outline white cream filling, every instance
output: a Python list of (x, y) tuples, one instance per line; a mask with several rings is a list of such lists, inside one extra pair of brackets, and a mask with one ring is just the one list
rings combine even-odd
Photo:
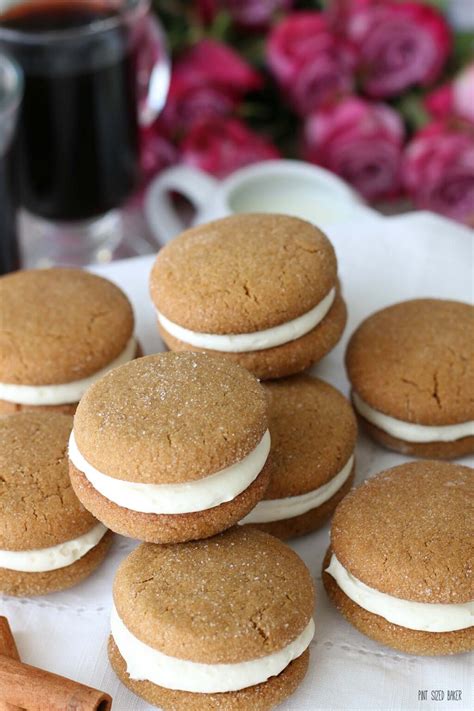
[(297, 318), (278, 326), (255, 332), (240, 334), (212, 334), (196, 332), (185, 328), (171, 321), (157, 310), (157, 316), (160, 323), (171, 336), (195, 347), (225, 352), (249, 352), (262, 350), (278, 346), (297, 339), (301, 337), (316, 327), (328, 313), (335, 299), (336, 289), (332, 288), (325, 298), (310, 311)]
[(175, 484), (147, 484), (116, 479), (104, 474), (88, 463), (78, 449), (73, 432), (71, 434), (69, 444), (69, 457), (74, 466), (85, 475), (94, 488), (111, 501), (124, 508), (144, 513), (163, 514), (175, 514), (190, 513), (210, 509), (232, 500), (250, 486), (264, 467), (270, 450), (270, 435), (268, 429), (256, 448), (240, 461), (203, 479)]
[(409, 629), (430, 632), (446, 632), (469, 628), (474, 624), (474, 601), (456, 604), (444, 603), (423, 603), (401, 599), (378, 591), (368, 586), (356, 578), (338, 561), (337, 557), (333, 553), (329, 566), (326, 570), (336, 581), (341, 590), (354, 602), (365, 610), (382, 617), (392, 623)]
[(0, 550), (0, 568), (23, 572), (40, 573), (59, 569), (71, 565), (88, 553), (91, 549), (95, 547), (107, 532), (107, 528), (101, 523), (97, 523), (94, 527), (79, 537), (48, 548), (34, 550), (14, 551)]
[(83, 379), (62, 384), (34, 385), (29, 385), (5, 383), (0, 383), (0, 400), (6, 401), (23, 405), (40, 406), (70, 404), (78, 402), (89, 387), (109, 371), (131, 360), (135, 357), (137, 345), (135, 337), (131, 337), (123, 352), (115, 359), (99, 371)]
[(399, 420), (384, 414), (374, 409), (361, 399), (359, 395), (353, 391), (352, 395), (354, 406), (364, 419), (395, 438), (409, 442), (418, 443), (441, 442), (452, 442), (470, 436), (474, 436), (474, 421), (470, 421), (453, 425), (431, 426), (410, 423)]
[(306, 513), (311, 510), (320, 506), (331, 498), (343, 485), (350, 475), (354, 461), (354, 454), (349, 459), (341, 471), (327, 483), (320, 487), (312, 491), (305, 494), (280, 499), (268, 500), (262, 500), (257, 505), (245, 518), (240, 521), (240, 524), (250, 524), (265, 523), (289, 519)]
[(171, 657), (146, 645), (131, 633), (120, 618), (114, 605), (111, 615), (111, 633), (118, 648), (127, 665), (127, 672), (131, 679), (149, 681), (155, 684), (169, 689), (199, 693), (220, 693), (236, 691), (265, 682), (271, 677), (279, 674), (294, 660), (301, 656), (308, 647), (314, 635), (314, 623), (312, 619), (303, 632), (292, 642), (280, 651), (258, 659), (232, 664), (204, 664)]

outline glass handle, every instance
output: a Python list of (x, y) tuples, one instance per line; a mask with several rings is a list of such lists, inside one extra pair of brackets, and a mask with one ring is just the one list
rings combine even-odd
[(170, 63), (166, 45), (166, 40), (160, 25), (152, 15), (147, 15), (143, 21), (142, 31), (140, 35), (140, 47), (138, 52), (137, 67), (138, 98), (139, 106), (139, 120), (141, 125), (147, 126), (153, 123), (163, 108), (167, 97), (170, 80)]

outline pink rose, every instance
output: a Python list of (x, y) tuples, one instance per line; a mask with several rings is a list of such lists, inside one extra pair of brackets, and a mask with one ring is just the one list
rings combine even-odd
[(236, 23), (241, 26), (250, 29), (262, 29), (269, 26), (274, 18), (279, 12), (288, 11), (293, 4), (293, 0), (221, 0), (221, 5), (229, 12)]
[(198, 119), (217, 116), (224, 116), (233, 112), (246, 92), (260, 87), (262, 81), (260, 75), (231, 48), (212, 40), (203, 40), (194, 46), (177, 61), (173, 69), (168, 99), (162, 117), (162, 121), (170, 133), (186, 131)]
[(339, 175), (352, 185), (370, 201), (396, 194), (399, 186), (400, 161), (404, 135), (404, 127), (398, 114), (387, 105), (371, 103), (357, 97), (348, 97), (335, 105), (323, 108), (315, 112), (308, 118), (305, 128), (305, 156), (307, 160), (325, 167)]
[(345, 15), (346, 35), (358, 47), (361, 78), (365, 92), (373, 98), (382, 98), (394, 96), (417, 84), (428, 85), (437, 79), (443, 68), (451, 48), (451, 34), (448, 24), (442, 14), (432, 6), (418, 2), (407, 2), (372, 0), (353, 0)]
[(350, 92), (354, 86), (353, 73), (356, 62), (354, 50), (348, 42), (331, 31), (324, 14), (316, 12), (295, 12), (283, 19), (272, 31), (269, 37), (266, 50), (267, 62), (274, 76), (298, 112), (303, 116), (307, 115), (313, 110), (342, 94)]
[(226, 176), (239, 168), (252, 163), (280, 157), (280, 153), (272, 143), (254, 132), (238, 119), (233, 118), (219, 119), (215, 118), (195, 124), (185, 137), (181, 145), (182, 161), (221, 178)]
[(418, 207), (440, 213), (457, 220), (474, 225), (474, 128), (467, 123), (442, 121), (438, 121), (422, 129), (407, 146), (404, 154), (402, 174), (404, 186)]
[(474, 63), (469, 65), (451, 82), (444, 84), (428, 94), (425, 98), (425, 106), (431, 116), (437, 119), (441, 119), (454, 116), (468, 121), (474, 124)]

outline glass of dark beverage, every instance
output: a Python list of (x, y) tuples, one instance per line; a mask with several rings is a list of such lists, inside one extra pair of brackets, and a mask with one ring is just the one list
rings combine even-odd
[(0, 275), (19, 268), (19, 251), (17, 233), (17, 216), (16, 201), (14, 189), (13, 168), (12, 146), (17, 117), (22, 95), (23, 84), (21, 71), (16, 64), (4, 55), (0, 55)]
[(150, 11), (150, 0), (13, 0), (0, 13), (0, 50), (6, 50), (21, 65), (25, 78), (25, 88), (14, 151), (16, 175), (21, 203), (26, 212), (28, 264), (84, 264), (107, 260), (123, 237), (121, 208), (134, 191), (138, 173), (138, 147), (139, 123), (152, 122), (164, 105), (169, 81), (169, 66), (161, 27)]

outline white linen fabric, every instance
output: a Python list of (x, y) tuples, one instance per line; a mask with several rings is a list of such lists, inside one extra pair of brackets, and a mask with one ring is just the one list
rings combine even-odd
[[(307, 677), (294, 695), (279, 707), (279, 711), (465, 711), (474, 707), (471, 677), (474, 657), (468, 654), (442, 658), (424, 658), (402, 654), (369, 640), (346, 623), (328, 601), (321, 583), (321, 565), (328, 543), (329, 525), (291, 545), (303, 557), (316, 581), (317, 603), (315, 613), (316, 635), (311, 645), (311, 660)], [(343, 367), (343, 352), (349, 336), (362, 319), (374, 311), (396, 301), (423, 296), (472, 300), (472, 232), (424, 212), (393, 218), (377, 218), (338, 224), (328, 233), (338, 253), (343, 291), (349, 305), (349, 323), (342, 342), (313, 372), (348, 394), (349, 390)], [(109, 692), (114, 698), (113, 711), (152, 711), (152, 707), (132, 694), (119, 683), (109, 665), (106, 653), (111, 603), (111, 585), (117, 565), (136, 543), (116, 535), (111, 554), (97, 572), (76, 588), (41, 598), (23, 599), (1, 598), (0, 613), (9, 618), (23, 660)], [(150, 256), (104, 266), (97, 271), (119, 284), (132, 299), (138, 322), (137, 334), (147, 353), (164, 349), (156, 330), (156, 316), (148, 296), (147, 277), (153, 261)], [(361, 434), (356, 451), (357, 483), (391, 466), (407, 461), (406, 457), (383, 450)], [(448, 692), (461, 691), (461, 700), (448, 700)], [(472, 456), (459, 462), (474, 467)]]

